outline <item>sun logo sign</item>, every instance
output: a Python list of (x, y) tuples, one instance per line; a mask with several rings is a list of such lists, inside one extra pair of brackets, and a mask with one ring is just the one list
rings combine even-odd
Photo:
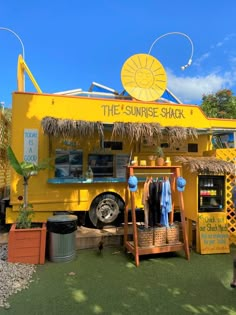
[(123, 86), (128, 93), (134, 98), (138, 100), (145, 101), (154, 101), (161, 97), (165, 90), (167, 85), (167, 76), (165, 71), (161, 63), (157, 59), (152, 56), (148, 54), (136, 54), (127, 59), (124, 64), (121, 71), (121, 79)]

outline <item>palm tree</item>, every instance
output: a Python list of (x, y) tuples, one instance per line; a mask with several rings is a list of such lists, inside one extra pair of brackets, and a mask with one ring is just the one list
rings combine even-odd
[(7, 153), (9, 161), (12, 167), (16, 172), (17, 173), (22, 176), (23, 180), (24, 191), (23, 198), (23, 203), (20, 207), (20, 212), (17, 221), (17, 228), (28, 228), (32, 225), (31, 224), (33, 213), (33, 207), (28, 201), (28, 183), (31, 176), (37, 175), (39, 171), (48, 168), (48, 161), (45, 161), (37, 165), (33, 163), (24, 161), (23, 162), (19, 162), (16, 157), (10, 145), (7, 149)]

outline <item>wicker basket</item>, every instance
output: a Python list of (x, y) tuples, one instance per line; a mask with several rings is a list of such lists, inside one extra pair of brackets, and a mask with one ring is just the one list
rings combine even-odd
[(171, 244), (178, 243), (179, 241), (179, 225), (178, 223), (174, 223), (174, 224), (167, 228), (167, 243)]
[(153, 229), (151, 228), (138, 228), (138, 246), (141, 247), (149, 247), (153, 246)]
[(166, 236), (167, 238), (166, 231), (166, 227), (156, 227), (155, 229), (154, 227), (153, 234), (153, 240), (154, 246), (156, 246), (165, 245), (166, 243)]

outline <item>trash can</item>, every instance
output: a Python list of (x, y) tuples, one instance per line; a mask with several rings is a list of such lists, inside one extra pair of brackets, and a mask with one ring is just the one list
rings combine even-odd
[(48, 240), (49, 245), (48, 250), (49, 260), (53, 262), (64, 262), (73, 260), (76, 254), (76, 240), (77, 220), (77, 216), (73, 215), (55, 215), (48, 218), (47, 222)]

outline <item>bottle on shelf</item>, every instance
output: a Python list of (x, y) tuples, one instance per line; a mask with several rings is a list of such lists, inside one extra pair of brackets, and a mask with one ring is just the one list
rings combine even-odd
[(89, 179), (93, 180), (93, 172), (91, 167), (89, 166), (87, 174), (88, 178)]
[(170, 157), (166, 157), (166, 159), (164, 165), (167, 166), (171, 166), (171, 162)]
[(133, 167), (134, 166), (138, 166), (138, 156), (134, 156), (134, 158), (132, 162)]
[(85, 179), (88, 181), (93, 181), (93, 172), (91, 167), (89, 165), (88, 169), (85, 174)]

